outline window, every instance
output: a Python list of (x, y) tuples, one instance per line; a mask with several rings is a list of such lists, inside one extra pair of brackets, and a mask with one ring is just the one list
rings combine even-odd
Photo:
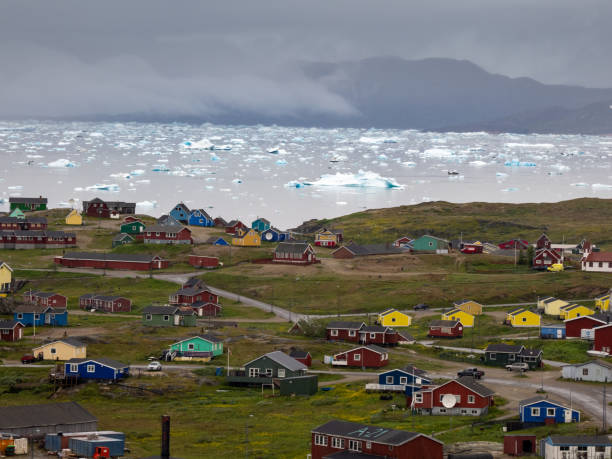
[(461, 401), (461, 396), (459, 395), (455, 395), (456, 401), (456, 403), (460, 403)]
[(284, 378), (285, 376), (285, 374), (286, 370), (284, 369), (278, 369), (278, 377), (280, 378)]
[(404, 385), (408, 383), (407, 378), (408, 377), (400, 377), (400, 384)]
[(356, 331), (354, 330), (349, 330), (349, 336), (353, 337), (356, 336)]
[(17, 316), (18, 319), (23, 319), (23, 313), (18, 313)]
[(547, 408), (547, 417), (554, 417), (555, 415), (555, 408)]
[(163, 317), (163, 321), (169, 321), (169, 315), (164, 315)]
[(77, 373), (78, 371), (78, 365), (76, 364), (70, 364), (69, 371), (72, 373)]
[(462, 414), (467, 414), (467, 410), (465, 409), (461, 409), (460, 412)]
[(569, 451), (570, 449), (570, 447), (568, 446), (560, 446), (560, 451)]
[(386, 376), (386, 384), (393, 384), (394, 380), (393, 376)]
[(331, 446), (334, 448), (343, 449), (344, 447), (344, 439), (339, 437), (332, 437), (331, 442)]
[(327, 446), (328, 442), (328, 437), (323, 435), (315, 434), (315, 445), (320, 446)]
[(56, 353), (56, 349), (55, 348), (51, 348), (50, 351), (51, 354), (55, 354)]
[(421, 393), (415, 393), (414, 398), (415, 403), (422, 403), (423, 401), (423, 394)]
[(34, 320), (39, 320), (40, 316), (40, 314), (34, 314)]
[(393, 316), (391, 319), (392, 322), (395, 322), (396, 320), (395, 316), (394, 318)]
[(94, 373), (95, 371), (95, 365), (87, 365), (87, 372), (90, 373)]
[(583, 368), (582, 371), (582, 375), (584, 376), (588, 376), (588, 368)]
[(587, 446), (578, 446), (577, 449), (579, 451), (587, 451)]
[(195, 348), (194, 344), (193, 343), (189, 343), (188, 346), (188, 350), (194, 350)]
[(354, 451), (359, 452), (362, 450), (361, 441), (353, 440), (349, 440), (349, 451)]
[(516, 357), (515, 354), (509, 354), (508, 359), (510, 361), (514, 361)]
[(531, 408), (531, 415), (535, 417), (541, 416), (540, 415), (540, 408)]
[(478, 414), (478, 410), (473, 409), (472, 411), (471, 409), (471, 413), (474, 414)]
[[(372, 445), (371, 446), (371, 441), (367, 441), (366, 444), (366, 449), (371, 449)], [(390, 450), (391, 449), (394, 447), (390, 446)]]
[(375, 339), (376, 337), (376, 333), (370, 333), (370, 339)]
[(338, 336), (338, 330), (336, 329), (332, 329), (330, 333), (331, 336)]
[(526, 322), (527, 320), (526, 316), (525, 318), (524, 316), (522, 319), (522, 322)]
[(151, 321), (152, 319), (152, 315), (150, 314), (146, 314), (146, 319), (147, 321)]
[(489, 353), (489, 359), (492, 360), (496, 360), (496, 353)]
[(603, 267), (603, 263), (601, 262), (599, 262), (599, 266), (598, 267), (602, 268)]
[(468, 395), (467, 400), (469, 404), (474, 404), (475, 402), (475, 396), (473, 395)]
[(354, 360), (356, 361), (360, 361), (361, 359), (361, 355), (359, 354), (354, 354)]
[(273, 375), (273, 369), (271, 368), (266, 368), (265, 371), (265, 375), (268, 377), (272, 377)]
[(249, 368), (249, 377), (258, 377), (259, 375), (259, 368)]

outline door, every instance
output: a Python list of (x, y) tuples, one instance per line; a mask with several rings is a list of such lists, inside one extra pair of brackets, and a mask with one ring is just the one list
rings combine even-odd
[(180, 316), (177, 314), (175, 314), (174, 317), (174, 325), (179, 325), (180, 323)]
[(571, 423), (572, 421), (572, 414), (571, 410), (567, 409), (565, 409), (564, 412), (564, 422), (567, 423)]
[(557, 329), (557, 339), (561, 339), (562, 337), (562, 331), (561, 329)]

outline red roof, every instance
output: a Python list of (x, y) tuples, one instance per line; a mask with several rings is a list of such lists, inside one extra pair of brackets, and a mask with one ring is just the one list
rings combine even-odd
[(590, 252), (584, 261), (591, 262), (612, 262), (612, 252)]

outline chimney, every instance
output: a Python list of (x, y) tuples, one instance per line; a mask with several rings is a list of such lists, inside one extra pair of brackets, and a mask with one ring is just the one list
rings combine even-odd
[(162, 424), (161, 447), (161, 459), (169, 459), (170, 455), (170, 415), (162, 415), (161, 420)]

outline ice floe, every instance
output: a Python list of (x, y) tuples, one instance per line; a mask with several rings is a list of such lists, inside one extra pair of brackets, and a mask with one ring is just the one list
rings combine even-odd
[(72, 162), (67, 159), (62, 158), (55, 161), (49, 162), (46, 166), (53, 168), (71, 168), (76, 167), (75, 163)]

